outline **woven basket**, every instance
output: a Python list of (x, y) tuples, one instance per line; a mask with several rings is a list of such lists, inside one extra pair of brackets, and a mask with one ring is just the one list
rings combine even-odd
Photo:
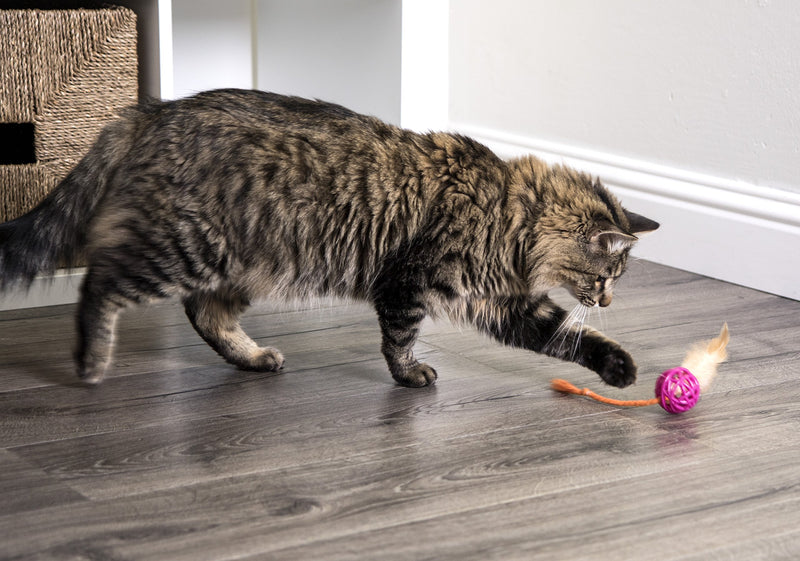
[[(16, 162), (0, 156), (0, 223), (19, 216), (37, 205), (83, 156), (106, 123), (115, 118), (119, 110), (137, 101), (136, 15), (123, 7), (97, 10), (0, 10), (0, 134), (7, 153), (27, 153), (29, 157)], [(31, 141), (34, 145), (28, 150), (14, 145)]]

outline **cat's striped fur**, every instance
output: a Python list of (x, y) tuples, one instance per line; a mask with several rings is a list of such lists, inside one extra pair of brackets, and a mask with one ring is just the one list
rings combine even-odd
[(278, 370), (285, 360), (277, 349), (261, 348), (240, 329), (238, 318), (251, 300), (262, 298), (294, 299), (328, 294), (373, 302), (383, 335), (382, 350), (392, 374), (401, 385), (420, 386), (434, 382), (436, 371), (415, 359), (413, 349), (421, 320), (428, 315), (441, 315), (472, 324), (506, 344), (569, 359), (596, 370), (607, 383), (623, 387), (635, 380), (635, 364), (621, 346), (583, 325), (563, 332), (567, 345), (548, 345), (567, 315), (546, 296), (549, 289), (565, 285), (584, 306), (607, 305), (637, 233), (655, 229), (658, 224), (628, 212), (600, 183), (564, 167), (551, 167), (531, 157), (505, 163), (479, 143), (462, 136), (440, 133), (416, 134), (332, 104), (254, 91), (218, 90), (177, 101), (143, 103), (106, 128), (84, 159), (35, 210), (0, 227), (0, 287), (29, 284), (33, 277), (83, 253), (88, 263), (79, 306), (76, 357), (80, 377), (95, 383), (103, 377), (111, 357), (116, 316), (128, 305), (170, 296), (181, 297), (195, 330), (225, 359), (243, 369)]

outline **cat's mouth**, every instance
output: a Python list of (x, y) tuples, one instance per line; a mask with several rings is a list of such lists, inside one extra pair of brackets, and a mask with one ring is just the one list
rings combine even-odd
[(612, 300), (611, 294), (607, 292), (596, 296), (594, 295), (588, 294), (575, 287), (567, 287), (571, 295), (582, 305), (588, 308), (599, 307), (606, 307), (610, 305)]
[(580, 288), (572, 285), (566, 285), (565, 287), (570, 294), (577, 300), (579, 304), (587, 308), (598, 307), (601, 305), (598, 299), (597, 299)]
[(579, 302), (583, 305), (587, 307), (606, 307), (610, 305), (612, 299), (610, 295), (603, 294), (596, 298), (591, 298), (579, 299)]

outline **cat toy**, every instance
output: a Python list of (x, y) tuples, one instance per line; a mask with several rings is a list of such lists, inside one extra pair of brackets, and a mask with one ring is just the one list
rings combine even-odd
[(555, 379), (551, 381), (551, 388), (560, 392), (585, 396), (607, 404), (630, 407), (646, 406), (658, 404), (667, 412), (675, 414), (686, 412), (696, 405), (702, 392), (708, 389), (717, 371), (717, 366), (727, 358), (726, 348), (730, 338), (728, 327), (726, 322), (716, 338), (695, 344), (688, 352), (680, 367), (672, 368), (662, 373), (656, 381), (655, 390), (655, 398), (644, 400), (618, 400), (598, 395), (587, 388), (580, 389), (565, 380)]

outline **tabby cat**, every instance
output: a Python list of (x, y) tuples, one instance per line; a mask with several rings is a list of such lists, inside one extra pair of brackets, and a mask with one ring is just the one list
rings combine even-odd
[(116, 318), (125, 307), (165, 297), (181, 297), (189, 319), (200, 336), (226, 360), (244, 370), (277, 371), (285, 362), (277, 348), (260, 347), (240, 328), (239, 317), (253, 299), (268, 297), (291, 299), (327, 295), (368, 300), (376, 310), (382, 335), (382, 351), (394, 380), (405, 386), (426, 386), (437, 380), (434, 368), (415, 359), (413, 349), (423, 317), (440, 315), (471, 324), (503, 343), (573, 361), (597, 372), (605, 382), (621, 388), (634, 382), (637, 369), (628, 352), (596, 330), (567, 322), (568, 314), (548, 298), (549, 289), (565, 286), (583, 307), (607, 306), (638, 234), (656, 229), (659, 224), (625, 210), (600, 182), (562, 166), (551, 167), (531, 156), (504, 162), (483, 145), (463, 136), (440, 133), (417, 134), (329, 103), (256, 91), (218, 90), (171, 102), (143, 102), (106, 127), (85, 157), (38, 207), (20, 218), (0, 225), (0, 289), (29, 285), (37, 273), (50, 271), (82, 255), (88, 265), (78, 306), (76, 359), (79, 377), (92, 384), (101, 381), (112, 358)]

